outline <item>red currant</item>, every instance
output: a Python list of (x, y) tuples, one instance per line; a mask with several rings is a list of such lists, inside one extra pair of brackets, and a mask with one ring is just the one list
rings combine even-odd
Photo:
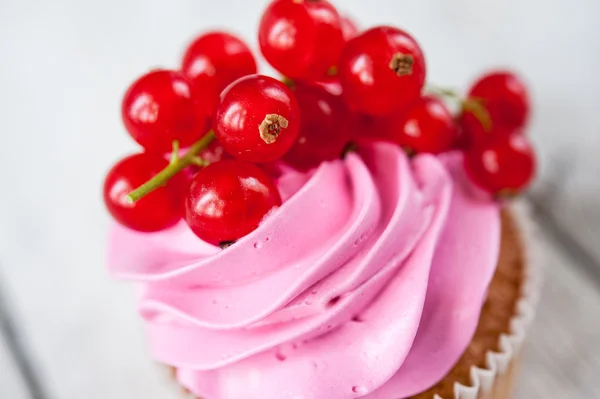
[[(389, 140), (389, 139), (380, 134), (385, 129), (382, 129), (382, 118), (377, 118), (372, 116), (354, 112), (348, 112), (343, 121), (345, 133), (352, 141), (361, 141), (366, 140), (370, 141), (374, 139), (379, 140)], [(388, 121), (386, 117), (384, 121)]]
[(239, 159), (251, 162), (264, 163), (272, 161), (279, 158), (290, 149), (296, 140), (300, 129), (300, 111), (298, 103), (292, 91), (284, 84), (277, 80), (270, 77), (258, 75), (252, 75), (240, 79), (223, 91), (220, 104), (217, 110), (214, 121), (214, 130), (219, 141), (227, 152)]
[(276, 69), (284, 75), (292, 79), (320, 77), (326, 74), (329, 69), (337, 64), (344, 42), (340, 17), (336, 10), (327, 0), (274, 0), (264, 12), (259, 29), (259, 41), (262, 52), (267, 61)]
[(523, 190), (532, 181), (536, 167), (536, 160), (534, 151), (526, 137), (518, 133), (511, 133), (492, 138), (484, 144), (475, 147), (466, 152), (465, 159), (466, 172), (474, 183), (492, 194), (515, 194)]
[(205, 149), (200, 152), (199, 157), (208, 162), (209, 163), (215, 163), (221, 161), (225, 159), (231, 159), (231, 156), (227, 153), (225, 151), (223, 147), (218, 140), (213, 140)]
[[(198, 154), (199, 158), (200, 158), (207, 163), (210, 164), (222, 161), (228, 159), (233, 159), (233, 157), (225, 151), (222, 145), (216, 139), (211, 141), (209, 145)], [(191, 173), (191, 177), (204, 167), (199, 165), (191, 165), (187, 170)]]
[(425, 81), (426, 69), (424, 56), (418, 44), (410, 35), (403, 31), (392, 27), (383, 26), (370, 29), (346, 43), (339, 64), (339, 74), (344, 92), (343, 97), (351, 110), (373, 115), (388, 115), (402, 111), (419, 99)]
[(425, 96), (415, 103), (399, 121), (401, 123), (390, 123), (388, 128), (392, 129), (390, 133), (385, 135), (390, 138), (395, 142), (399, 144), (409, 152), (438, 154), (452, 149), (457, 139), (457, 129), (452, 115), (443, 102), (438, 99), (433, 97)]
[(134, 139), (148, 151), (160, 153), (170, 152), (173, 140), (179, 140), (181, 147), (189, 146), (202, 137), (207, 130), (208, 111), (196, 95), (190, 81), (179, 72), (164, 70), (155, 70), (143, 76), (133, 83), (125, 94), (122, 104), (122, 117), (127, 130)]
[(478, 120), (472, 124), (464, 120), (472, 121), (471, 117), (476, 118), (473, 116), (466, 118), (462, 116), (459, 122), (460, 136), (458, 146), (460, 148), (466, 150), (483, 145), (492, 139), (512, 134), (524, 134), (523, 129), (514, 129), (501, 126), (492, 125), (490, 130), (486, 131)]
[(219, 95), (230, 83), (244, 76), (257, 73), (257, 66), (254, 58), (248, 46), (240, 39), (233, 35), (223, 32), (210, 32), (197, 37), (189, 46), (184, 55), (182, 63), (182, 71), (194, 84), (210, 104), (212, 114), (218, 103)]
[(107, 175), (104, 186), (104, 201), (110, 213), (118, 222), (127, 227), (138, 231), (149, 232), (158, 231), (174, 225), (182, 217), (184, 209), (184, 200), (188, 185), (188, 180), (182, 172), (170, 179), (166, 185), (157, 189), (146, 197), (134, 203), (129, 202), (127, 198), (128, 194), (154, 176), (169, 164), (161, 155), (146, 153), (141, 153), (127, 157), (116, 164)]
[(318, 165), (322, 161), (339, 158), (345, 146), (349, 139), (341, 125), (345, 114), (345, 109), (340, 97), (331, 94), (319, 87), (311, 86), (297, 82), (294, 91), (302, 112), (302, 118), (299, 136), (295, 143), (288, 153), (284, 156), (284, 160), (299, 169), (306, 170)]
[[(479, 102), (489, 115), (492, 130), (498, 129), (513, 131), (523, 128), (526, 124), (529, 115), (530, 105), (527, 90), (523, 82), (515, 74), (508, 72), (492, 72), (479, 79), (469, 91), (468, 98)], [(466, 140), (466, 145), (475, 145), (489, 135), (482, 123), (472, 112), (466, 111), (461, 115), (460, 124)]]
[(346, 16), (342, 16), (344, 17), (341, 17), (341, 26), (343, 34), (344, 39), (347, 41), (357, 36), (358, 32), (358, 28), (353, 20)]
[(316, 80), (310, 82), (310, 85), (319, 87), (323, 89), (332, 95), (337, 96), (341, 96), (342, 92), (343, 92), (341, 84), (339, 78), (336, 76), (326, 76)]
[(204, 241), (215, 245), (237, 240), (256, 229), (261, 221), (270, 210), (281, 205), (281, 198), (277, 188), (269, 176), (257, 166), (236, 160), (225, 160), (210, 165), (197, 173), (192, 182), (190, 190), (186, 200), (186, 220), (193, 232)]

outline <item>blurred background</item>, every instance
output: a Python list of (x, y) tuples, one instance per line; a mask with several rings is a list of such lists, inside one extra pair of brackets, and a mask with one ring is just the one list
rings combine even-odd
[[(0, 307), (0, 399), (91, 399), (124, 398), (165, 399), (177, 397), (146, 353), (131, 286), (109, 280), (105, 270), (105, 239), (110, 220), (101, 202), (101, 183), (111, 163), (136, 149), (120, 122), (120, 99), (131, 81), (154, 66), (177, 67), (184, 47), (197, 34), (206, 29), (224, 27), (244, 37), (257, 51), (256, 30), (266, 0), (52, 0), (0, 0)], [(429, 82), (463, 90), (482, 71), (497, 66), (511, 67), (528, 79), (536, 110), (529, 130), (542, 159), (538, 182), (526, 198), (536, 219), (546, 272), (542, 303), (523, 360), (517, 398), (600, 398), (600, 122), (600, 24), (600, 2), (593, 0), (550, 1), (544, 0), (338, 0), (333, 2), (363, 27), (386, 23), (407, 29), (421, 42), (428, 60)], [(273, 72), (263, 63), (262, 72)]]

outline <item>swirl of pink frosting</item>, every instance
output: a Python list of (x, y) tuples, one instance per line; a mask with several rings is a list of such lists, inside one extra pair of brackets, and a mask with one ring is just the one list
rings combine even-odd
[(116, 278), (144, 282), (139, 311), (146, 321), (152, 355), (159, 361), (176, 367), (179, 381), (197, 395), (207, 399), (343, 399), (347, 398), (394, 399), (411, 396), (432, 386), (449, 371), (471, 341), (498, 257), (500, 236), (500, 212), (497, 204), (470, 194), (469, 182), (463, 176), (461, 154), (452, 153), (436, 157), (425, 154), (409, 160), (399, 148), (380, 142), (348, 155), (345, 160), (324, 163), (309, 175), (287, 170), (277, 181), (285, 203), (266, 217), (258, 229), (224, 251), (201, 241), (182, 223), (169, 230), (150, 234), (138, 233), (116, 226), (110, 238), (109, 271)]

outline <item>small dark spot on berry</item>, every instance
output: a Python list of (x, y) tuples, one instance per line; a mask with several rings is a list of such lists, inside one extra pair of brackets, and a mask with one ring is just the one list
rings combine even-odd
[(270, 134), (279, 135), (281, 130), (280, 127), (281, 126), (277, 123), (274, 123), (268, 126), (268, 130)]

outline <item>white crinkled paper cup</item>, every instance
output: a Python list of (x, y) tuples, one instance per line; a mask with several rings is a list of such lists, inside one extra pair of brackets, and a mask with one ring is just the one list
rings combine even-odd
[[(521, 289), (520, 298), (517, 303), (516, 312), (510, 322), (510, 330), (508, 334), (501, 334), (499, 344), (500, 352), (490, 351), (486, 353), (486, 368), (472, 367), (470, 371), (470, 387), (456, 382), (454, 388), (454, 399), (505, 399), (510, 397), (517, 372), (520, 353), (528, 331), (534, 317), (538, 302), (542, 279), (541, 266), (541, 253), (534, 238), (536, 228), (532, 220), (530, 205), (523, 200), (519, 200), (508, 207), (520, 239), (523, 252), (524, 264), (524, 279)], [(434, 399), (451, 399), (436, 395)]]

